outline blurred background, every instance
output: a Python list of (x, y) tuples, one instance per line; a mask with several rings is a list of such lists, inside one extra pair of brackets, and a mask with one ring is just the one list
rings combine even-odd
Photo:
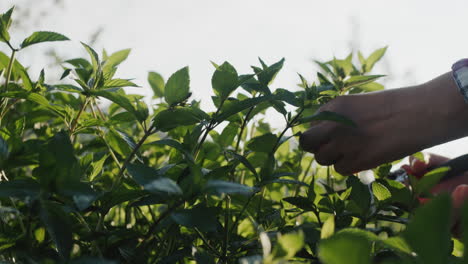
[[(148, 71), (157, 71), (167, 79), (172, 73), (186, 65), (190, 66), (191, 88), (196, 99), (200, 99), (205, 110), (214, 109), (210, 98), (212, 94), (210, 80), (214, 69), (209, 60), (220, 63), (226, 60), (233, 64), (241, 74), (251, 72), (250, 65), (258, 65), (258, 56), (270, 64), (285, 56), (286, 62), (284, 68), (277, 77), (273, 86), (293, 90), (297, 89), (298, 73), (313, 81), (317, 70), (312, 60), (327, 60), (334, 57), (343, 58), (351, 52), (361, 51), (366, 57), (375, 49), (388, 46), (387, 54), (375, 69), (374, 73), (388, 75), (382, 80), (387, 89), (404, 87), (422, 83), (450, 70), (452, 63), (468, 54), (467, 14), (468, 1), (395, 0), (391, 1), (361, 0), (357, 1), (333, 0), (324, 1), (302, 0), (287, 1), (281, 0), (238, 0), (234, 1), (212, 0), (136, 0), (0, 0), (0, 12), (4, 12), (12, 6), (16, 6), (13, 18), (16, 22), (11, 30), (13, 43), (17, 44), (33, 31), (42, 30), (56, 31), (69, 37), (73, 41), (44, 45), (27, 49), (17, 58), (26, 66), (30, 66), (33, 73), (39, 74), (42, 66), (46, 65), (46, 80), (53, 83), (61, 74), (58, 61), (86, 55), (79, 41), (86, 42), (99, 51), (104, 48), (110, 52), (128, 48), (133, 49), (130, 57), (120, 68), (118, 75), (123, 78), (132, 78), (143, 88), (133, 89), (132, 93), (151, 94), (146, 81)], [(428, 151), (452, 157), (468, 153), (468, 138), (430, 148)], [(271, 117), (272, 126), (282, 127), (284, 120)]]

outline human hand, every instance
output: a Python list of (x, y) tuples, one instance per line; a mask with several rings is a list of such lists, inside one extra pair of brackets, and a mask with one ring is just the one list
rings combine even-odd
[(345, 175), (376, 167), (381, 164), (397, 160), (429, 147), (456, 139), (468, 135), (468, 108), (459, 93), (449, 72), (425, 84), (401, 89), (393, 89), (370, 93), (341, 96), (334, 99), (320, 108), (317, 112), (330, 111), (343, 115), (354, 121), (358, 127), (351, 127), (330, 121), (313, 122), (310, 129), (304, 132), (300, 139), (300, 144), (304, 150), (314, 153), (317, 162), (322, 165), (334, 165), (336, 171)]

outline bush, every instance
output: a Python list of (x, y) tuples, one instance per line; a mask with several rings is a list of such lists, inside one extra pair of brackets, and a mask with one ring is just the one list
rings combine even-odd
[[(385, 178), (393, 164), (384, 164), (374, 170), (376, 180), (367, 186), (352, 175), (339, 175), (330, 167), (316, 166), (313, 156), (297, 148), (297, 136), (314, 120), (327, 120), (353, 126), (353, 121), (332, 112), (314, 113), (317, 108), (337, 96), (384, 89), (376, 80), (383, 75), (368, 75), (375, 63), (384, 55), (386, 48), (379, 49), (366, 58), (359, 53), (359, 64), (353, 64), (353, 56), (319, 63), (318, 82), (310, 83), (300, 74), (300, 90), (272, 89), (272, 81), (283, 65), (284, 59), (270, 65), (261, 60), (259, 66), (252, 66), (253, 73), (239, 74), (230, 63), (215, 64), (212, 79), (214, 112), (208, 113), (201, 109), (197, 101), (191, 100), (189, 68), (185, 66), (165, 80), (156, 72), (149, 72), (148, 81), (154, 93), (150, 106), (138, 95), (126, 94), (123, 87), (137, 87), (130, 79), (114, 78), (117, 67), (129, 56), (130, 50), (99, 54), (83, 42), (90, 59), (73, 58), (63, 62), (64, 72), (61, 78), (70, 77), (74, 83), (46, 84), (43, 70), (36, 81), (31, 80), (27, 69), (15, 59), (15, 54), (27, 47), (43, 42), (69, 40), (65, 36), (51, 32), (35, 32), (17, 48), (11, 45), (8, 32), (13, 8), (0, 17), (0, 40), (11, 49), (11, 56), (0, 52), (0, 71), (3, 76), (0, 101), (0, 216), (0, 259), (5, 263), (282, 263), (288, 262), (365, 264), (370, 263), (461, 263), (462, 243), (450, 236), (450, 199), (443, 195), (416, 210), (419, 195), (426, 192), (442, 172), (436, 172), (407, 188), (402, 183)], [(285, 120), (284, 128), (278, 131), (263, 121), (266, 110), (278, 112)], [(112, 102), (105, 110), (100, 103), (101, 98)]]

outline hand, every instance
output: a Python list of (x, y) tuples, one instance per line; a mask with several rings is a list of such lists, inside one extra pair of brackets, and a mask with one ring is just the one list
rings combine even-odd
[(337, 172), (345, 175), (372, 168), (384, 163), (397, 160), (429, 147), (468, 135), (468, 109), (457, 89), (451, 75), (447, 73), (426, 84), (402, 89), (394, 89), (371, 93), (343, 96), (336, 98), (322, 107), (318, 111), (331, 111), (345, 116), (356, 122), (356, 128), (346, 126), (335, 122), (327, 121), (316, 122), (301, 136), (300, 143), (304, 150), (314, 153), (318, 163), (324, 165), (334, 165)]
[[(450, 193), (452, 198), (452, 232), (454, 236), (459, 237), (461, 233), (459, 226), (460, 218), (460, 210), (464, 202), (468, 201), (468, 171), (462, 175), (456, 176), (451, 179), (447, 180), (436, 185), (431, 191), (432, 194), (436, 194), (444, 192)], [(425, 162), (410, 156), (410, 165), (403, 165), (402, 168), (406, 170), (406, 172), (419, 178), (423, 177), (424, 175), (430, 167), (434, 167), (448, 161), (449, 159), (445, 157), (433, 154), (428, 154)]]

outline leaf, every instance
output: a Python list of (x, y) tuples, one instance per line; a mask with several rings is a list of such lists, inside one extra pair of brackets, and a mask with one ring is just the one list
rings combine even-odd
[(0, 168), (3, 168), (4, 164), (4, 162), (8, 160), (9, 154), (9, 150), (7, 142), (4, 139), (0, 134)]
[(219, 180), (212, 180), (208, 181), (205, 187), (205, 191), (208, 193), (217, 194), (215, 195), (230, 194), (238, 194), (247, 196), (252, 194), (256, 191), (254, 188), (241, 184), (238, 183)]
[(257, 105), (263, 102), (275, 99), (274, 95), (266, 95), (264, 96), (256, 97), (234, 102), (229, 104), (225, 104), (221, 110), (221, 113), (215, 118), (217, 122), (221, 122), (225, 120), (231, 116), (249, 108)]
[(147, 145), (158, 145), (169, 146), (173, 148), (174, 148), (184, 154), (187, 160), (188, 161), (192, 163), (194, 162), (194, 159), (190, 152), (186, 150), (182, 144), (172, 139), (164, 139), (156, 141), (146, 144)]
[(142, 164), (128, 164), (127, 169), (128, 172), (137, 183), (143, 186), (144, 189), (150, 192), (155, 193), (160, 193), (170, 195), (181, 195), (182, 191), (178, 185), (172, 180), (168, 178), (162, 176), (159, 171)]
[(371, 250), (372, 249), (370, 241), (366, 238), (360, 235), (346, 232), (340, 233), (340, 232), (325, 240), (320, 241), (318, 249), (318, 254), (319, 258), (323, 263), (330, 264), (371, 264)]
[(368, 92), (379, 91), (384, 89), (384, 87), (383, 85), (376, 82), (369, 82), (371, 83), (367, 83), (360, 85), (359, 84), (359, 89), (364, 90), (362, 91)]
[(105, 162), (108, 157), (108, 155), (104, 155), (101, 159), (98, 160), (93, 162), (92, 165), (92, 171), (89, 177), (89, 180), (92, 181), (102, 172), (103, 166)]
[(46, 228), (50, 236), (53, 240), (61, 257), (66, 260), (70, 259), (69, 258), (73, 243), (72, 244), (72, 239), (71, 222), (68, 215), (62, 208), (59, 204), (52, 202), (46, 201), (42, 201), (41, 204), (40, 217)]
[(247, 148), (253, 151), (260, 152), (270, 153), (273, 149), (278, 139), (276, 135), (273, 135), (272, 133), (268, 133), (251, 139), (247, 145)]
[(259, 177), (255, 169), (245, 157), (232, 151), (226, 151), (226, 153), (230, 155), (236, 160), (240, 162), (255, 175), (256, 179), (259, 180)]
[(100, 67), (100, 62), (99, 57), (96, 51), (93, 49), (88, 45), (82, 42), (81, 43), (88, 53), (90, 55), (92, 63), (93, 69), (96, 70)]
[(104, 63), (103, 68), (104, 71), (108, 71), (112, 68), (116, 67), (117, 66), (127, 59), (131, 51), (131, 49), (124, 49), (114, 53), (107, 58)]
[(339, 123), (345, 125), (353, 127), (357, 127), (357, 126), (354, 121), (350, 119), (343, 115), (328, 111), (324, 111), (305, 117), (299, 119), (298, 122), (300, 124), (306, 123), (314, 121), (331, 121)]
[(139, 86), (129, 80), (123, 79), (111, 79), (113, 80), (108, 80), (104, 82), (104, 87), (102, 87), (107, 89), (110, 88), (131, 87), (137, 87)]
[(267, 67), (264, 66), (266, 66), (260, 58), (259, 59), (262, 64), (263, 68), (263, 69), (258, 75), (258, 79), (262, 84), (266, 86), (270, 84), (274, 79), (278, 72), (282, 69), (285, 59), (283, 58), (277, 62)]
[(233, 66), (227, 62), (225, 62), (217, 68), (212, 77), (212, 86), (214, 90), (216, 95), (219, 96), (222, 101), (226, 99), (239, 85), (238, 80), (238, 76), (237, 72)]
[(4, 42), (8, 42), (10, 40), (10, 36), (8, 32), (9, 28), (10, 27), (12, 22), (11, 17), (14, 7), (12, 7), (5, 13), (0, 16), (0, 41)]
[(117, 262), (111, 260), (107, 260), (102, 258), (88, 257), (81, 257), (79, 258), (74, 260), (69, 263), (72, 264), (117, 264)]
[(20, 45), (22, 49), (29, 46), (40, 43), (44, 42), (61, 41), (65, 41), (70, 40), (69, 38), (61, 34), (53, 32), (43, 31), (37, 31), (39, 32), (35, 32), (31, 35), (25, 39), (23, 41), (21, 45)]
[(438, 183), (439, 183), (442, 178), (447, 174), (450, 169), (450, 167), (442, 167), (435, 169), (427, 173), (420, 179), (416, 182), (415, 190), (415, 194), (417, 195), (428, 192), (428, 191)]
[(353, 87), (359, 87), (362, 85), (366, 84), (371, 83), (377, 79), (381, 78), (382, 77), (386, 75), (370, 75), (368, 76), (352, 76), (344, 82), (345, 89), (347, 89)]
[(391, 194), (389, 190), (382, 184), (376, 181), (372, 182), (372, 189), (375, 196), (379, 201), (383, 201), (388, 199), (391, 198)]
[(403, 236), (410, 246), (418, 256), (422, 263), (429, 264), (433, 264), (448, 263), (448, 257), (450, 254), (450, 247), (451, 207), (451, 200), (448, 194), (443, 194), (433, 199), (423, 206), (416, 209), (414, 216), (410, 221), (406, 229), (403, 234)]
[(188, 66), (179, 70), (170, 76), (165, 86), (164, 91), (164, 96), (165, 100), (170, 106), (175, 105), (186, 100), (190, 96), (189, 89), (190, 81), (189, 74), (189, 70)]
[(191, 228), (196, 228), (204, 232), (215, 232), (217, 228), (218, 224), (217, 216), (218, 208), (208, 207), (202, 204), (199, 204), (190, 209), (186, 209), (180, 210), (172, 214), (171, 217), (175, 222), (183, 226)]
[(7, 198), (13, 197), (18, 198), (22, 198), (29, 197), (34, 200), (39, 196), (40, 191), (40, 187), (39, 183), (32, 179), (27, 178), (25, 179), (17, 179), (9, 181), (4, 181), (0, 182), (0, 197)]
[(153, 120), (155, 125), (158, 130), (165, 132), (178, 127), (183, 126), (193, 125), (198, 123), (202, 121), (204, 116), (200, 116), (198, 111), (193, 108), (184, 107), (186, 108), (181, 108), (167, 109), (160, 112), (155, 116)]
[(281, 199), (305, 211), (312, 211), (314, 210), (314, 206), (313, 201), (310, 201), (307, 197), (298, 196), (294, 197), (288, 197)]
[(123, 157), (127, 157), (132, 151), (135, 146), (134, 142), (130, 141), (124, 133), (113, 128), (112, 128), (105, 134), (105, 138), (108, 143), (112, 148), (114, 150), (120, 155)]
[(366, 60), (366, 72), (368, 72), (372, 70), (376, 62), (378, 62), (384, 55), (388, 47), (384, 47), (373, 52)]
[(155, 72), (149, 72), (148, 75), (148, 81), (153, 91), (155, 97), (160, 98), (164, 96), (165, 82), (163, 78), (159, 73)]
[(278, 242), (273, 250), (272, 254), (277, 258), (283, 258), (288, 259), (293, 257), (304, 247), (305, 243), (305, 235), (301, 230), (297, 232), (286, 233), (288, 234), (282, 234), (278, 236)]
[(119, 90), (115, 91), (113, 91), (109, 89), (105, 90), (93, 90), (89, 92), (94, 96), (103, 97), (109, 100), (118, 105), (130, 113), (132, 113), (135, 117), (135, 118), (141, 122), (145, 120), (144, 116), (140, 113), (137, 110), (128, 97), (124, 92)]
[(335, 231), (335, 217), (334, 215), (330, 215), (324, 223), (322, 227), (321, 234), (321, 238), (324, 239), (329, 237), (333, 235)]
[(279, 88), (275, 90), (276, 99), (279, 100), (283, 101), (291, 105), (298, 107), (300, 106), (300, 101), (297, 99), (295, 94), (294, 93), (287, 90), (285, 89)]

